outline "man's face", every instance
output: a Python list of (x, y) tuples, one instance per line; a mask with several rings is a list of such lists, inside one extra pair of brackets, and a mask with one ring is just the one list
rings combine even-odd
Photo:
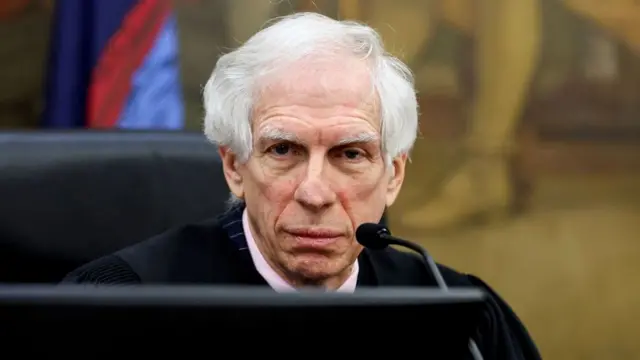
[(332, 288), (339, 287), (349, 274), (361, 248), (355, 239), (355, 229), (364, 222), (378, 222), (385, 208), (394, 201), (403, 180), (406, 156), (394, 159), (392, 168), (386, 167), (381, 147), (379, 110), (366, 67), (360, 60), (318, 62), (310, 61), (302, 62), (268, 79), (254, 110), (252, 122), (253, 151), (248, 161), (241, 164), (231, 152), (221, 149), (227, 180), (235, 195), (245, 200), (253, 234), (263, 255), (274, 269), (295, 285), (322, 285)]

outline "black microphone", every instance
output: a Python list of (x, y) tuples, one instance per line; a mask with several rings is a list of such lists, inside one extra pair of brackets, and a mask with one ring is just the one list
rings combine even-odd
[[(419, 253), (422, 257), (428, 272), (432, 274), (439, 288), (446, 292), (448, 288), (437, 265), (425, 248), (417, 244), (392, 236), (387, 228), (382, 225), (374, 223), (363, 223), (356, 229), (356, 240), (365, 247), (374, 250), (382, 250), (391, 245), (397, 245), (405, 247)], [(474, 360), (482, 360), (483, 357), (477, 345), (473, 339), (469, 340), (469, 348)]]
[(420, 254), (425, 262), (427, 269), (433, 276), (439, 288), (446, 291), (448, 287), (441, 274), (436, 263), (426, 250), (425, 248), (414, 243), (401, 239), (392, 236), (387, 228), (379, 224), (371, 223), (363, 223), (356, 229), (356, 240), (362, 245), (373, 250), (381, 250), (391, 245), (399, 245), (410, 249)]

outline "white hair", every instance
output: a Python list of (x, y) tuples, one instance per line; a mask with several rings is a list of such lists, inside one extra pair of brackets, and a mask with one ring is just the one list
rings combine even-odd
[(377, 32), (370, 27), (353, 21), (340, 21), (315, 13), (299, 13), (280, 18), (256, 34), (240, 47), (220, 57), (203, 91), (204, 111), (204, 133), (209, 140), (219, 146), (227, 147), (238, 156), (241, 162), (248, 160), (252, 151), (251, 117), (254, 104), (259, 93), (259, 80), (272, 71), (285, 68), (301, 58), (318, 55), (354, 56), (367, 62), (375, 92), (378, 97), (381, 126), (381, 149), (388, 163), (396, 156), (409, 153), (416, 139), (418, 127), (418, 107), (411, 70), (403, 62), (387, 53)]

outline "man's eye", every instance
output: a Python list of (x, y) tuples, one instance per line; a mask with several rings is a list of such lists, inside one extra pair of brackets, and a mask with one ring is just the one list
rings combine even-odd
[(293, 144), (287, 143), (281, 143), (273, 146), (269, 148), (268, 152), (274, 154), (272, 155), (280, 156), (284, 156), (292, 154), (295, 155), (296, 151), (296, 149)]
[(352, 149), (348, 149), (344, 151), (344, 155), (347, 159), (352, 160), (357, 160), (359, 156), (363, 155), (359, 152), (361, 151)]
[(361, 161), (366, 155), (366, 154), (363, 150), (356, 148), (342, 148), (344, 149), (340, 149), (335, 153), (337, 157), (341, 158), (343, 160), (350, 161), (348, 162)]
[(273, 150), (274, 152), (279, 155), (286, 155), (290, 150), (290, 145), (288, 144), (279, 144), (275, 146), (274, 145)]

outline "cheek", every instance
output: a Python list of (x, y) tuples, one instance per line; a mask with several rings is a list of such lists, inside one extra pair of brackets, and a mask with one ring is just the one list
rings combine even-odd
[(343, 207), (354, 223), (358, 223), (364, 221), (376, 221), (383, 211), (385, 202), (385, 190), (384, 177), (377, 174), (374, 176), (365, 176), (353, 178), (335, 185), (335, 191)]
[(384, 172), (377, 168), (377, 166), (371, 166), (368, 170), (360, 173), (347, 174), (335, 172), (330, 178), (333, 179), (332, 186), (335, 192), (339, 194), (343, 194), (352, 201), (365, 201), (377, 196), (384, 187)]
[[(257, 219), (261, 223), (258, 227), (263, 231), (272, 231), (267, 229), (275, 229), (276, 224), (290, 202), (293, 197), (293, 192), (296, 186), (295, 178), (283, 176), (270, 176), (262, 171), (254, 171), (245, 184), (245, 194), (247, 198), (247, 206), (253, 205), (252, 211)], [(249, 197), (253, 197), (253, 201), (249, 201)], [(272, 235), (262, 234), (264, 236), (269, 237)]]
[(256, 177), (257, 181), (256, 182), (258, 190), (261, 196), (268, 201), (266, 203), (271, 205), (278, 204), (287, 204), (293, 197), (298, 180), (295, 176), (289, 175), (271, 175), (263, 173), (261, 177)]

